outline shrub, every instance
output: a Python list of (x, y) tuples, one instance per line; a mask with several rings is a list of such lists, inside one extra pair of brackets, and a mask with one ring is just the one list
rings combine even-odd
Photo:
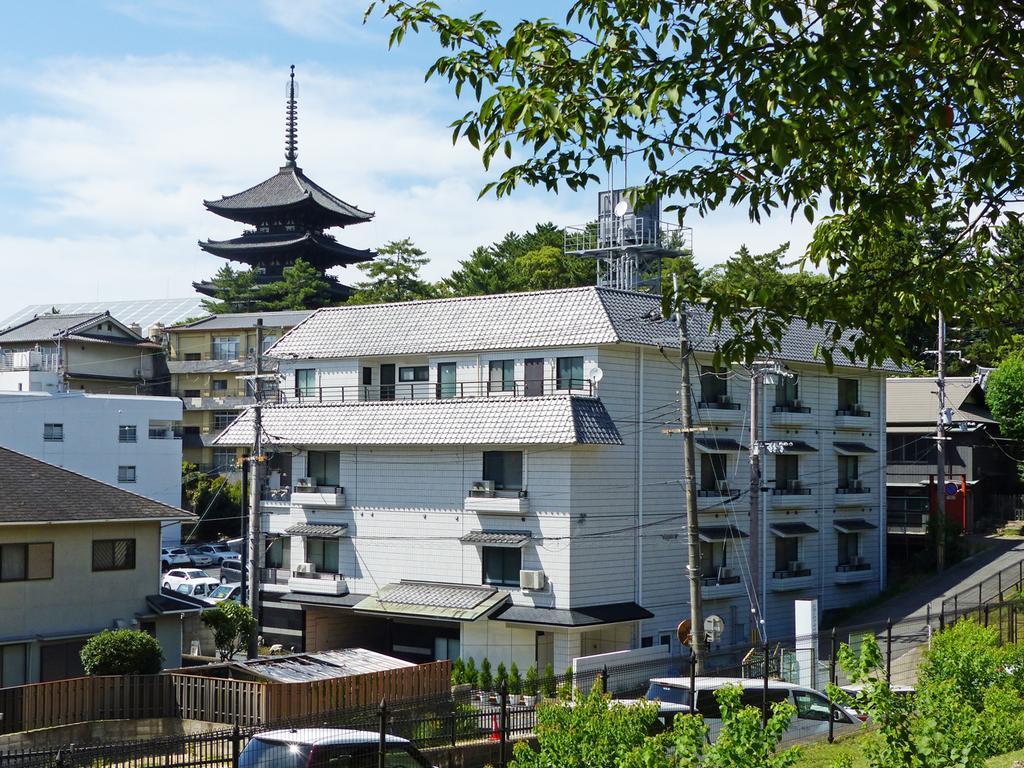
[(464, 668), (464, 682), (473, 686), (477, 686), (477, 678), (478, 672), (474, 658), (470, 657), (466, 662)]
[(479, 672), (477, 676), (477, 686), (481, 691), (488, 692), (493, 690), (493, 683), (494, 683), (490, 661), (485, 657), (481, 663)]
[(463, 683), (465, 675), (464, 664), (460, 656), (452, 662), (451, 673), (451, 679), (452, 685), (459, 685)]
[(972, 620), (961, 620), (933, 637), (931, 647), (926, 653), (919, 672), (918, 690), (925, 694), (931, 687), (949, 680), (955, 693), (966, 700), (977, 710), (982, 709), (984, 691), (990, 686), (1006, 679), (1006, 674), (1002, 671), (1004, 652), (999, 646), (999, 638), (995, 629), (982, 627)]
[(522, 692), (522, 677), (517, 664), (514, 660), (510, 666), (508, 679), (509, 687), (509, 692), (515, 695), (520, 695)]
[(130, 629), (104, 630), (90, 638), (79, 653), (85, 672), (90, 675), (113, 675), (156, 674), (160, 672), (164, 656), (161, 646), (154, 636), (142, 631)]
[(553, 698), (556, 694), (556, 680), (552, 663), (546, 665), (541, 683), (541, 691), (542, 695), (548, 698)]
[(524, 693), (527, 695), (534, 696), (538, 695), (539, 685), (539, 680), (536, 667), (535, 665), (531, 664), (526, 673), (525, 678)]
[(252, 635), (256, 629), (256, 621), (250, 608), (232, 600), (225, 600), (202, 613), (202, 622), (213, 631), (215, 644), (222, 660), (231, 658), (237, 653), (247, 647)]
[(562, 681), (558, 689), (558, 694), (559, 698), (567, 699), (571, 699), (573, 696), (574, 687), (573, 682), (573, 669), (571, 663), (566, 669), (562, 677)]
[(495, 690), (500, 691), (504, 689), (507, 690), (508, 682), (508, 672), (503, 662), (499, 662), (496, 671), (494, 682)]

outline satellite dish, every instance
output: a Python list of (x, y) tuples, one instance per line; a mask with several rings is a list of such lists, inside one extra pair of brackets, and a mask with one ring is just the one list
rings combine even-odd
[(616, 216), (621, 218), (627, 214), (629, 210), (629, 203), (625, 200), (621, 200), (614, 206), (614, 213)]
[(712, 614), (706, 617), (704, 623), (704, 630), (709, 642), (715, 643), (720, 640), (724, 632), (725, 626), (725, 622), (720, 616)]
[(691, 632), (692, 622), (688, 619), (681, 621), (677, 628), (677, 637), (680, 643), (685, 646), (689, 646), (692, 638)]
[(599, 383), (603, 379), (604, 373), (602, 369), (598, 367), (592, 370), (590, 377), (590, 381), (595, 384)]

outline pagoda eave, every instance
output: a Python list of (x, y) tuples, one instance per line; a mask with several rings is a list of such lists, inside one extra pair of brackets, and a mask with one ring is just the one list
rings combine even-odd
[(199, 241), (201, 250), (227, 259), (252, 265), (293, 262), (297, 258), (301, 258), (321, 270), (373, 260), (376, 254), (369, 250), (360, 250), (348, 247), (322, 235), (304, 235), (285, 237), (270, 235), (253, 234), (225, 241)]
[(319, 205), (313, 197), (310, 196), (289, 204), (255, 208), (241, 208), (221, 205), (218, 201), (203, 200), (205, 208), (214, 214), (233, 221), (254, 226), (276, 221), (300, 221), (308, 225), (323, 229), (335, 227), (344, 227), (369, 221), (374, 217), (374, 212), (368, 212), (365, 217), (349, 216)]
[[(332, 275), (324, 275), (327, 281), (327, 287), (331, 302), (335, 303), (345, 301), (355, 293), (355, 289), (338, 281)], [(218, 289), (211, 280), (192, 282), (193, 289), (200, 294), (214, 298), (218, 298)], [(281, 276), (259, 276), (254, 284), (260, 287), (280, 280)], [(253, 302), (258, 301), (258, 298), (254, 297)]]

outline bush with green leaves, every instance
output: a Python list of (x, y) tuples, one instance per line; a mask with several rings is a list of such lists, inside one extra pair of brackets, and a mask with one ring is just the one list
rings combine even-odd
[(976, 709), (982, 708), (984, 692), (993, 684), (1007, 681), (1002, 662), (1007, 652), (1000, 647), (998, 633), (994, 628), (983, 627), (972, 620), (961, 620), (934, 636), (919, 671), (918, 686), (919, 691), (927, 691), (929, 687), (943, 681), (950, 681), (956, 694), (965, 699)]
[(465, 663), (464, 668), (464, 682), (472, 686), (476, 686), (478, 672), (474, 658), (470, 657)]
[(215, 645), (222, 660), (233, 658), (238, 653), (246, 649), (253, 634), (256, 630), (257, 623), (250, 608), (233, 600), (224, 600), (214, 607), (203, 612), (202, 621), (213, 632)]
[(537, 696), (539, 691), (539, 680), (536, 666), (531, 664), (526, 673), (524, 684), (524, 694), (530, 696)]
[(508, 671), (503, 662), (499, 662), (495, 673), (494, 684), (495, 690), (500, 691), (507, 688), (508, 682)]
[(541, 682), (541, 693), (544, 697), (549, 698), (555, 697), (557, 690), (556, 678), (554, 672), (553, 664), (548, 663), (545, 667), (543, 676)]
[(494, 682), (491, 665), (489, 659), (485, 657), (482, 661), (477, 676), (477, 686), (480, 691), (488, 692), (492, 691)]
[(451, 671), (451, 679), (452, 685), (459, 685), (463, 683), (464, 679), (464, 663), (460, 656), (452, 662)]
[(150, 633), (132, 629), (117, 629), (104, 631), (91, 637), (85, 644), (80, 653), (81, 662), (86, 673), (90, 675), (125, 675), (156, 674), (160, 672), (164, 657), (163, 651), (158, 641)]
[(522, 676), (517, 664), (514, 660), (510, 665), (508, 679), (509, 692), (514, 695), (520, 695), (522, 692), (523, 683)]

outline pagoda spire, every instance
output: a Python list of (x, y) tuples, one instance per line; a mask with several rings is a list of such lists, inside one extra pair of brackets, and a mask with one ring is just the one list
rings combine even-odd
[(286, 148), (285, 157), (287, 166), (295, 166), (297, 155), (297, 104), (296, 100), (297, 90), (294, 72), (295, 66), (291, 65), (290, 78), (287, 87), (286, 130)]

